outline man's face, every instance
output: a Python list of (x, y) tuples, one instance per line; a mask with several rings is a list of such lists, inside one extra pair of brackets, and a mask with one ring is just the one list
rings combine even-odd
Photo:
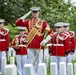
[(32, 12), (32, 16), (35, 18), (38, 18), (39, 14), (39, 11), (34, 11), (36, 12)]
[(25, 32), (24, 30), (20, 30), (20, 35), (23, 36), (24, 36)]
[(20, 30), (20, 34), (24, 35), (25, 31), (24, 30)]
[(59, 33), (63, 32), (63, 27), (56, 27), (56, 32)]
[(64, 26), (64, 31), (69, 31), (69, 26)]

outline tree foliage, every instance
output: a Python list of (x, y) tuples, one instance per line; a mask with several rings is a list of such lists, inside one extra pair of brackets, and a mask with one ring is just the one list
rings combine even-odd
[[(47, 20), (47, 21), (52, 28), (54, 28), (54, 23), (61, 21), (66, 22), (70, 22), (71, 26), (72, 29), (75, 30), (76, 26), (75, 27), (76, 21), (76, 6), (73, 6), (70, 1), (71, 0), (68, 0), (68, 1), (66, 4), (64, 0), (28, 0), (30, 1), (26, 0), (0, 0), (0, 17), (3, 18), (12, 25), (13, 25), (18, 18), (22, 16), (28, 12), (29, 12), (31, 7), (36, 6), (41, 8), (41, 11), (40, 18)], [(29, 17), (31, 17), (30, 15)]]

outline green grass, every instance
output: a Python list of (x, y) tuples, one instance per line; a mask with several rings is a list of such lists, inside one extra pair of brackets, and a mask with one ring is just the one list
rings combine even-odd
[(50, 68), (47, 68), (47, 75), (50, 75)]
[(75, 62), (76, 64), (76, 60), (72, 60), (73, 65)]

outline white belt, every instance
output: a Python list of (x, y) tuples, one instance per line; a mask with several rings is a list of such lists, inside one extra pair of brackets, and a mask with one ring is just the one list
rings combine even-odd
[(45, 46), (52, 46), (52, 44), (48, 44)]
[(26, 45), (19, 45), (19, 47), (26, 47)]
[(7, 41), (4, 39), (0, 39), (0, 41)]
[(64, 46), (64, 44), (53, 44), (53, 46)]

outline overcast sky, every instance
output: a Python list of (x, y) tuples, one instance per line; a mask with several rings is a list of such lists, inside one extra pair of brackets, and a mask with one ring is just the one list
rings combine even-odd
[(71, 0), (72, 4), (73, 3), (75, 2), (75, 4), (74, 4), (76, 7), (76, 0)]
[(71, 2), (76, 2), (76, 0), (71, 0)]
[[(71, 3), (74, 3), (75, 2), (75, 4), (74, 4), (76, 7), (76, 1), (76, 0), (71, 0)], [(64, 0), (67, 2), (69, 0)]]

